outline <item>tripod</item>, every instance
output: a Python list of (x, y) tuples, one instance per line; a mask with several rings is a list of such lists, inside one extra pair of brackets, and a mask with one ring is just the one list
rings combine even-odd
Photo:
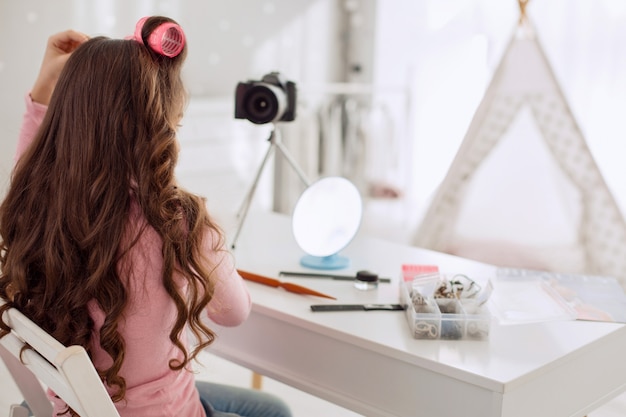
[(261, 175), (266, 164), (275, 148), (281, 153), (296, 172), (307, 188), (310, 184), (305, 174), (281, 142), (280, 137), (280, 132), (273, 127), (268, 140), (270, 145), (257, 172), (253, 182), (243, 201), (241, 206), (237, 214), (239, 221), (231, 247), (234, 249), (253, 198)]

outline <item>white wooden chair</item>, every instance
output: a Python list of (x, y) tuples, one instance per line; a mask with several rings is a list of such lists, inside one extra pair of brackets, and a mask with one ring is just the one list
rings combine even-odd
[[(46, 395), (44, 387), (49, 387), (75, 411), (82, 417), (120, 417), (87, 353), (82, 346), (65, 347), (20, 312), (14, 308), (4, 312), (3, 319), (12, 329), (11, 333), (0, 339), (0, 355), (32, 412), (35, 417), (50, 417), (53, 413), (52, 405)], [(28, 417), (28, 410), (21, 405), (12, 405), (9, 417)], [(0, 305), (5, 303), (0, 299)]]

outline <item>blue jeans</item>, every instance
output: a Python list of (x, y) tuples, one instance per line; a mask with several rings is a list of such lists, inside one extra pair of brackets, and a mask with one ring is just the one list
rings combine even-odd
[(286, 403), (281, 399), (271, 394), (256, 390), (224, 385), (201, 381), (196, 381), (196, 386), (199, 392), (202, 403), (208, 417), (291, 417), (292, 415), (290, 410)]

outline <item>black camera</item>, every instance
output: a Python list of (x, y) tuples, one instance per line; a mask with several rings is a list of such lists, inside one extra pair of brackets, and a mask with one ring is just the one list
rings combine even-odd
[(245, 83), (241, 82), (237, 85), (235, 97), (235, 118), (240, 119), (247, 119), (256, 124), (262, 124), (279, 121), (292, 121), (295, 119), (296, 107), (296, 86), (294, 82), (284, 80), (282, 76), (277, 72), (273, 72), (264, 75), (260, 81), (249, 81)]

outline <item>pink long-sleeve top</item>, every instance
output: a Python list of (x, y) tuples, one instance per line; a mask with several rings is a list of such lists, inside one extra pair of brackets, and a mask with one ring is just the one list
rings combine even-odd
[[(125, 241), (129, 242), (142, 227), (146, 226), (136, 244), (118, 266), (120, 276), (124, 277), (129, 297), (127, 309), (118, 329), (125, 342), (126, 351), (121, 373), (127, 382), (126, 398), (115, 404), (121, 417), (201, 417), (205, 416), (195, 385), (194, 376), (191, 370), (174, 371), (169, 368), (169, 359), (182, 359), (181, 352), (169, 341), (169, 334), (177, 315), (176, 307), (162, 285), (163, 260), (161, 253), (162, 240), (156, 231), (147, 224), (137, 201), (132, 198), (127, 231)], [(216, 278), (215, 293), (207, 308), (208, 317), (215, 323), (225, 326), (235, 326), (240, 324), (248, 317), (251, 307), (251, 301), (246, 285), (235, 269), (233, 257), (226, 251), (215, 252), (211, 248), (214, 235), (208, 230), (203, 242), (208, 260), (218, 265), (212, 276)], [(28, 95), (15, 160), (19, 158), (29, 145), (44, 117), (47, 107), (31, 100)], [(99, 331), (104, 321), (105, 315), (95, 301), (89, 304), (89, 310), (95, 325), (92, 342), (92, 360), (97, 368), (105, 368), (113, 362), (109, 355), (99, 347)], [(65, 404), (49, 392), (56, 414), (65, 409)], [(182, 337), (184, 345), (189, 346), (185, 332)]]

